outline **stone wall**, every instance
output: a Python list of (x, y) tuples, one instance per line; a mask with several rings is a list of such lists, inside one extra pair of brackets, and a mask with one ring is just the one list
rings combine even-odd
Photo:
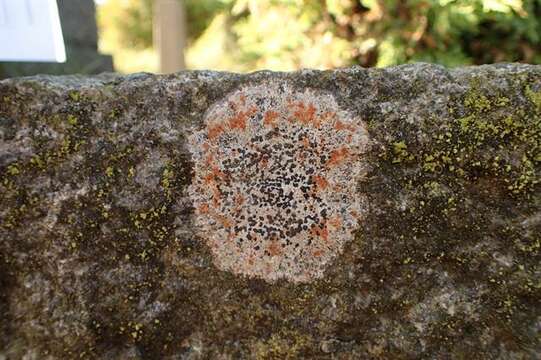
[(541, 131), (541, 66), (505, 64), (449, 70), (435, 65), (419, 64), (382, 69), (353, 68), (333, 71), (261, 72), (245, 75), (211, 72), (185, 72), (165, 77), (146, 74), (23, 78), (0, 81), (0, 358), (200, 359), (371, 358), (535, 358), (540, 353)]

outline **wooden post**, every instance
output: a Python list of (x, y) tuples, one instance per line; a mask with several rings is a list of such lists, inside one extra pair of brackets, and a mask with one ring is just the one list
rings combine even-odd
[(182, 0), (154, 0), (154, 17), (153, 21), (154, 39), (154, 45), (159, 57), (159, 72), (164, 73), (171, 73), (185, 69), (184, 50), (186, 42), (186, 26), (184, 5)]

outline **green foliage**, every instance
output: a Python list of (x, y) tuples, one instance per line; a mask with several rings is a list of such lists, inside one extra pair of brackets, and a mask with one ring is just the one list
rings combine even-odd
[(186, 14), (188, 33), (188, 40), (191, 41), (201, 35), (209, 25), (215, 15), (221, 11), (227, 11), (230, 0), (184, 0), (186, 9)]
[(124, 46), (141, 49), (152, 46), (152, 4), (153, 0), (133, 0), (128, 2), (120, 0), (110, 0), (103, 6), (107, 7), (107, 12), (111, 15), (111, 20), (117, 29), (118, 27), (119, 39)]
[[(287, 70), (305, 67), (330, 68), (357, 64), (365, 66), (383, 66), (420, 61), (438, 63), (448, 66), (514, 61), (541, 63), (541, 0), (269, 0), (185, 0), (191, 48), (188, 52), (188, 63), (193, 67), (247, 71), (260, 68)], [(104, 6), (123, 6), (115, 24), (125, 44), (147, 47), (151, 45), (151, 0), (109, 0)]]

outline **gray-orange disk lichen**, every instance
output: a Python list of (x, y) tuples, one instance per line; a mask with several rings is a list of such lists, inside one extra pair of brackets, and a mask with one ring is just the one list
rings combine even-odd
[(210, 109), (205, 116), (204, 127), (190, 136), (189, 143), (195, 165), (195, 176), (189, 190), (195, 209), (195, 222), (199, 237), (205, 240), (212, 252), (216, 266), (223, 270), (272, 281), (282, 278), (296, 282), (307, 282), (322, 276), (326, 265), (342, 251), (344, 244), (352, 239), (364, 212), (364, 197), (356, 191), (358, 181), (365, 171), (363, 159), (368, 143), (368, 136), (363, 122), (341, 110), (332, 96), (307, 90), (301, 93), (282, 83), (251, 86), (235, 91)]

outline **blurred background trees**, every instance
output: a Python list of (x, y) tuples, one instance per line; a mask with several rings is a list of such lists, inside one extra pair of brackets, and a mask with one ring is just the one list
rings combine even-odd
[[(307, 67), (314, 68), (332, 68), (356, 64), (367, 67), (392, 65), (420, 61), (431, 62), (451, 66), (512, 61), (541, 63), (541, 0), (183, 0), (186, 6), (189, 45), (185, 52), (188, 68), (206, 68), (237, 71), (250, 71), (258, 69), (289, 70)], [(157, 61), (152, 48), (152, 0), (102, 0), (97, 9), (102, 51), (113, 53), (117, 70), (126, 72), (141, 71), (156, 71)]]

